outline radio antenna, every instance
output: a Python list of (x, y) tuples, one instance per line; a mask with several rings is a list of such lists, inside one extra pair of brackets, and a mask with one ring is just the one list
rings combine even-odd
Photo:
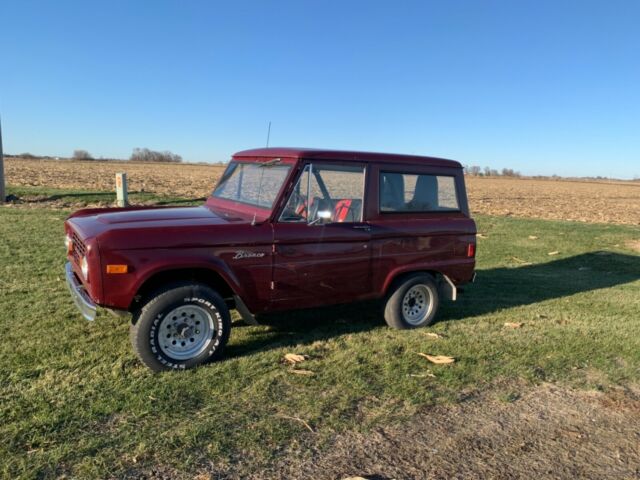
[(266, 145), (267, 149), (269, 147), (270, 135), (271, 125), (271, 121), (269, 121), (268, 125), (268, 129)]

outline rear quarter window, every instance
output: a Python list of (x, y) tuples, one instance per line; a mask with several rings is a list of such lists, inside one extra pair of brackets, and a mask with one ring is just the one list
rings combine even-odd
[(379, 196), (379, 208), (381, 213), (404, 212), (431, 212), (456, 211), (460, 210), (456, 188), (455, 177), (442, 175), (419, 174), (382, 171), (380, 175)]

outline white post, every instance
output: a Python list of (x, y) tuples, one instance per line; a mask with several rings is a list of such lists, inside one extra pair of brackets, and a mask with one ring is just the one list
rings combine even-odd
[(116, 184), (117, 206), (120, 207), (124, 207), (128, 206), (127, 178), (126, 173), (116, 173)]
[(2, 143), (2, 138), (1, 121), (0, 123), (0, 204), (4, 203), (6, 200), (5, 182), (4, 175), (4, 163)]

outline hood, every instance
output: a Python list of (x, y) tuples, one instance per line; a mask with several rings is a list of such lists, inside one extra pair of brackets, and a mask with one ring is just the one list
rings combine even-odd
[(68, 223), (84, 239), (98, 238), (101, 248), (114, 249), (139, 248), (158, 248), (178, 246), (210, 244), (214, 241), (225, 241), (223, 233), (251, 223), (250, 219), (229, 212), (215, 211), (206, 206), (194, 207), (105, 209), (93, 209), (76, 212), (69, 218)]
[(228, 223), (229, 219), (223, 215), (214, 212), (208, 208), (203, 206), (197, 207), (189, 207), (141, 209), (119, 211), (115, 212), (108, 212), (96, 215), (95, 220), (107, 225), (114, 225), (147, 222), (152, 222), (157, 225), (158, 223), (170, 226), (187, 223), (199, 223), (199, 221), (205, 220), (209, 223)]

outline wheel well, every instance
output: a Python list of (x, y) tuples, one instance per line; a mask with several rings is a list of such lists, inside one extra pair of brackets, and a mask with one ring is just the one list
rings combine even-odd
[(385, 294), (389, 294), (399, 282), (402, 282), (406, 277), (417, 274), (428, 274), (432, 276), (438, 285), (442, 279), (442, 275), (440, 272), (433, 270), (415, 270), (417, 271), (403, 272), (396, 276), (389, 282), (385, 292)]
[(169, 270), (156, 273), (145, 281), (138, 290), (130, 306), (129, 310), (134, 311), (148, 296), (161, 287), (169, 283), (184, 281), (191, 281), (195, 283), (201, 283), (210, 287), (220, 294), (225, 300), (233, 297), (234, 292), (221, 275), (214, 271), (204, 268), (197, 268), (193, 269), (181, 269)]

